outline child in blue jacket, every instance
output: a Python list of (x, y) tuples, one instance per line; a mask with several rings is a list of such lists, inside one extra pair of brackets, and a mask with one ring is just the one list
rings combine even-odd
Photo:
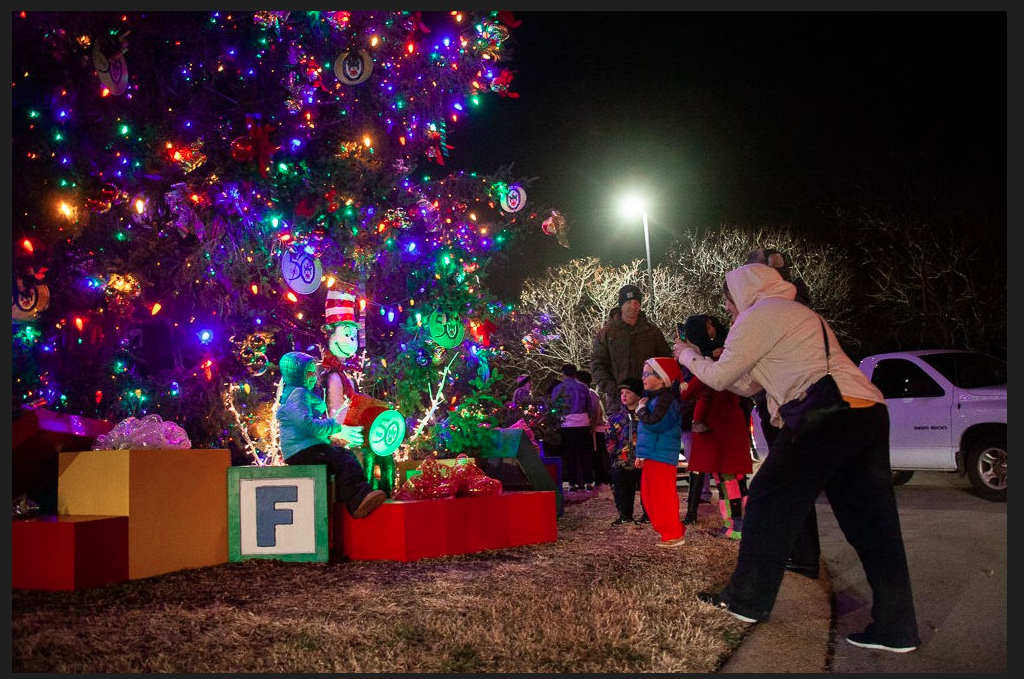
[(636, 410), (638, 424), (636, 457), (642, 466), (641, 487), (641, 501), (651, 520), (651, 525), (662, 537), (657, 546), (667, 548), (683, 545), (686, 528), (680, 519), (680, 509), (676, 478), (682, 431), (682, 416), (679, 395), (680, 367), (673, 357), (655, 357), (645, 361), (641, 376), (646, 395), (639, 403)]

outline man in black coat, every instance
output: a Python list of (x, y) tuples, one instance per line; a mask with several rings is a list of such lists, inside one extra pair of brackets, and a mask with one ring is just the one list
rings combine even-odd
[(628, 378), (639, 379), (645, 360), (655, 357), (672, 357), (672, 350), (661, 330), (650, 322), (641, 308), (642, 294), (636, 285), (625, 285), (618, 292), (618, 305), (610, 310), (607, 319), (593, 341), (590, 362), (590, 370), (598, 391), (604, 402), (606, 414), (616, 412), (622, 407), (619, 396), (619, 385)]

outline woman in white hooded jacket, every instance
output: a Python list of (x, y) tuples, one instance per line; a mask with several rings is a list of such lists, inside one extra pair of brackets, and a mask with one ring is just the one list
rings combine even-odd
[[(774, 605), (794, 540), (821, 491), (825, 493), (844, 535), (857, 552), (873, 592), (872, 623), (863, 631), (846, 637), (854, 645), (902, 653), (914, 650), (920, 643), (908, 568), (889, 462), (889, 419), (883, 396), (843, 351), (830, 327), (815, 312), (795, 300), (797, 289), (770, 266), (754, 263), (727, 272), (724, 293), (739, 311), (718, 360), (706, 359), (694, 345), (677, 339), (674, 357), (708, 386), (749, 396), (764, 387), (773, 424), (782, 427), (766, 459), (754, 475), (749, 490), (737, 565), (727, 585), (718, 593), (700, 592), (700, 600), (723, 608), (747, 623), (767, 620)], [(779, 415), (780, 405), (803, 398), (808, 387), (827, 373), (823, 327), (829, 336), (830, 370), (848, 406), (800, 428), (798, 441)]]

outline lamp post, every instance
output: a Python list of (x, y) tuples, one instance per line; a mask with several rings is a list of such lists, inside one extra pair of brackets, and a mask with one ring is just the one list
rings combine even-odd
[(637, 194), (627, 196), (622, 199), (621, 208), (624, 215), (628, 214), (635, 217), (638, 211), (641, 215), (644, 235), (646, 258), (647, 282), (650, 295), (653, 300), (654, 294), (654, 283), (652, 267), (648, 219), (648, 214), (644, 199)]
[(654, 284), (652, 270), (650, 245), (648, 221), (648, 214), (646, 209), (642, 209), (642, 219), (645, 243), (648, 284), (650, 290), (652, 301), (654, 297)]
[(624, 215), (628, 214), (634, 217), (638, 211), (643, 222), (643, 240), (644, 248), (647, 254), (647, 289), (652, 299), (654, 296), (654, 273), (651, 269), (650, 258), (650, 229), (647, 225), (647, 207), (644, 200), (637, 194), (623, 198), (622, 209)]

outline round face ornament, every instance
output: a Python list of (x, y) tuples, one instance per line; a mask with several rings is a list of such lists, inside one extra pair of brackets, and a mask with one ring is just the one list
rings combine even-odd
[(359, 327), (357, 323), (345, 321), (338, 324), (331, 332), (328, 342), (329, 351), (338, 358), (344, 360), (355, 356), (358, 350), (358, 333)]
[(347, 85), (354, 85), (364, 82), (369, 76), (373, 69), (373, 61), (368, 52), (364, 50), (350, 49), (341, 55), (336, 61), (334, 68), (335, 74), (341, 82)]

